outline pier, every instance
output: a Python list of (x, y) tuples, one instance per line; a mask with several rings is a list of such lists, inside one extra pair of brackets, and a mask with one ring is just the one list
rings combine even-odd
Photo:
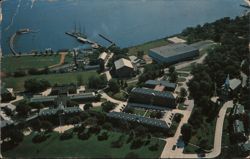
[(108, 48), (112, 47), (116, 45), (113, 41), (109, 39), (105, 36), (101, 34), (98, 34), (99, 36), (110, 43), (111, 43), (110, 47), (109, 45)]
[(79, 32), (66, 32), (64, 33), (75, 38), (80, 42), (82, 43), (86, 43), (91, 44), (92, 47), (94, 48), (98, 48), (100, 45), (95, 42), (88, 39), (87, 40), (87, 36)]
[(12, 55), (16, 55), (19, 54), (15, 51), (14, 46), (14, 41), (17, 35), (17, 33), (15, 33), (11, 36), (10, 41), (10, 43), (9, 41), (11, 52), (14, 54)]
[(17, 35), (25, 34), (30, 33), (35, 33), (39, 31), (33, 31), (27, 28), (25, 29), (20, 29), (13, 34), (10, 39), (9, 44), (11, 51), (14, 56), (18, 54), (15, 50), (14, 47), (15, 37), (16, 39)]

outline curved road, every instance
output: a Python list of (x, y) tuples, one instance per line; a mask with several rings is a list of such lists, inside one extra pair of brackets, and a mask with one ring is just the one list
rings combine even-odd
[[(205, 157), (203, 158), (214, 158), (220, 155), (221, 151), (221, 147), (223, 131), (223, 126), (224, 120), (226, 113), (227, 109), (233, 107), (233, 101), (227, 101), (220, 110), (219, 113), (216, 124), (215, 134), (214, 141), (214, 146), (213, 150), (209, 153), (206, 153)], [(198, 154), (184, 154), (183, 152), (183, 148), (176, 148), (176, 150), (174, 152), (171, 147), (177, 143), (175, 142), (172, 141), (172, 142), (167, 143), (162, 153), (161, 158), (199, 158)], [(176, 139), (179, 138), (180, 135), (178, 135), (179, 133), (180, 124), (177, 130), (177, 135), (174, 136), (172, 140), (177, 141)], [(184, 122), (182, 121), (181, 121), (182, 123)], [(170, 140), (171, 141), (171, 137)]]

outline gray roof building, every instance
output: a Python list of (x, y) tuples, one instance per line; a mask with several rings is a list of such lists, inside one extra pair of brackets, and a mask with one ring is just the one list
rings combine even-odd
[(106, 115), (111, 118), (126, 120), (127, 121), (140, 123), (155, 127), (158, 127), (164, 129), (169, 129), (171, 125), (171, 123), (167, 123), (164, 121), (158, 119), (148, 118), (140, 116), (133, 114), (126, 113), (122, 112), (111, 112)]
[(145, 82), (145, 85), (151, 88), (156, 86), (159, 85), (164, 86), (167, 90), (172, 91), (174, 91), (175, 90), (177, 85), (175, 83), (171, 83), (167, 81), (159, 80), (161, 81), (157, 80), (149, 80)]
[(165, 92), (156, 91), (151, 89), (141, 88), (134, 88), (132, 91), (132, 93), (144, 94), (147, 95), (159, 97), (168, 98), (175, 99), (174, 95), (170, 92), (165, 91)]
[(245, 113), (244, 106), (240, 104), (236, 104), (233, 109), (232, 115), (239, 115)]
[(170, 92), (166, 91), (160, 92), (162, 91), (157, 91), (152, 89), (142, 88), (136, 88), (132, 89), (132, 90), (130, 94), (129, 101), (129, 102), (134, 103), (146, 104), (148, 105), (161, 106), (167, 108), (171, 107), (172, 108), (176, 106), (176, 103), (174, 95)]
[(151, 49), (150, 48), (149, 56), (155, 61), (161, 63), (165, 63), (169, 64), (178, 62), (184, 60), (192, 58), (199, 55), (199, 51), (198, 49), (183, 43), (179, 43), (177, 44), (172, 44), (164, 46)]
[(243, 122), (239, 120), (235, 120), (233, 125), (234, 131), (234, 133), (240, 133), (244, 134), (245, 130), (244, 131), (244, 126)]

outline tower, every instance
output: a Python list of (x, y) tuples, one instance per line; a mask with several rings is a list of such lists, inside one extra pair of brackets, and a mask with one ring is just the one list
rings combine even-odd
[(222, 87), (222, 98), (225, 100), (228, 98), (230, 89), (230, 79), (229, 74), (228, 74), (226, 79)]

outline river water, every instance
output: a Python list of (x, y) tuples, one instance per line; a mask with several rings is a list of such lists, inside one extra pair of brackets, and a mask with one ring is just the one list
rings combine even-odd
[(73, 38), (65, 35), (65, 32), (73, 30), (75, 25), (83, 30), (87, 34), (88, 38), (104, 45), (108, 45), (107, 42), (98, 36), (99, 33), (105, 35), (121, 47), (127, 47), (179, 33), (188, 26), (194, 26), (219, 19), (223, 17), (234, 17), (242, 15), (246, 10), (239, 5), (244, 3), (244, 0), (5, 0), (2, 5), (3, 20), (1, 25), (2, 33), (2, 38), (1, 42), (3, 54), (10, 54), (9, 43), (10, 36), (20, 28), (29, 28), (40, 32), (30, 34), (26, 34), (18, 37), (15, 42), (15, 50), (23, 52), (28, 52), (32, 50), (43, 50), (50, 47), (54, 50), (69, 48), (74, 48), (82, 45)]

